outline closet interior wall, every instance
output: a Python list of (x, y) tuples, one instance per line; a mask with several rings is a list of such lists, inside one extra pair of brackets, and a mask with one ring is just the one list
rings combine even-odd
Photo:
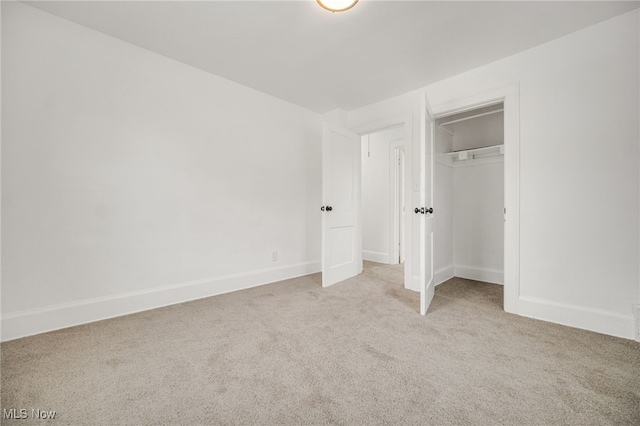
[(504, 158), (502, 148), (504, 137), (504, 122), (501, 104), (437, 119), (436, 122), (435, 142), (434, 205), (434, 244), (435, 248), (434, 259), (435, 278), (437, 285), (453, 276), (500, 284), (504, 284)]

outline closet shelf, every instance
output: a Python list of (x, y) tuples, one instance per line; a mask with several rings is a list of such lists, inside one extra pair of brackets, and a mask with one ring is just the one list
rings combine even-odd
[(478, 156), (485, 157), (500, 155), (504, 155), (504, 146), (503, 144), (497, 145), (478, 148), (451, 152), (446, 153), (442, 154), (455, 160), (464, 160), (473, 159)]

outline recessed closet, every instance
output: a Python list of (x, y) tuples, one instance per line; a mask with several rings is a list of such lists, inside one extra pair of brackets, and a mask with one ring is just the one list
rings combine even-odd
[(434, 264), (436, 285), (454, 276), (488, 282), (504, 284), (504, 121), (503, 104), (496, 104), (440, 118), (435, 121), (434, 212)]

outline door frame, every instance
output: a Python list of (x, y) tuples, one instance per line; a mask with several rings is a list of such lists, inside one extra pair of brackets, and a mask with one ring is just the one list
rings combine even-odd
[[(385, 130), (392, 127), (403, 126), (404, 148), (405, 165), (404, 169), (405, 201), (405, 205), (408, 203), (412, 194), (413, 178), (412, 167), (407, 165), (412, 163), (413, 133), (413, 113), (395, 115), (370, 121), (358, 126), (348, 128), (361, 136)], [(404, 288), (418, 291), (419, 287), (414, 281), (420, 277), (413, 277), (413, 256), (408, 254), (407, 246), (412, 243), (412, 221), (411, 208), (406, 208), (404, 214), (404, 238), (405, 246), (404, 269)]]
[[(400, 264), (404, 259), (401, 247), (404, 243), (404, 214), (406, 211), (405, 177), (405, 145), (404, 140), (394, 140), (389, 143), (389, 158), (390, 162), (389, 166), (390, 174), (389, 178), (390, 196), (390, 228), (389, 255), (391, 264)], [(400, 210), (404, 206), (405, 210)]]
[(433, 114), (436, 119), (501, 102), (504, 104), (504, 205), (505, 209), (504, 246), (504, 311), (511, 313), (519, 313), (520, 273), (520, 152), (519, 121), (519, 86), (517, 82), (478, 94), (459, 98), (437, 105), (432, 106)]

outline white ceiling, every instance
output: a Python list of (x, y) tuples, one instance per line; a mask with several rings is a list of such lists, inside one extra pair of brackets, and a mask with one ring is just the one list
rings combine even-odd
[(378, 1), (362, 0), (349, 12), (332, 14), (320, 8), (314, 0), (286, 1), (235, 1), (41, 1), (28, 4), (93, 29), (320, 113), (339, 108), (349, 110), (412, 90), (525, 50), (638, 7), (639, 1), (533, 2)]

